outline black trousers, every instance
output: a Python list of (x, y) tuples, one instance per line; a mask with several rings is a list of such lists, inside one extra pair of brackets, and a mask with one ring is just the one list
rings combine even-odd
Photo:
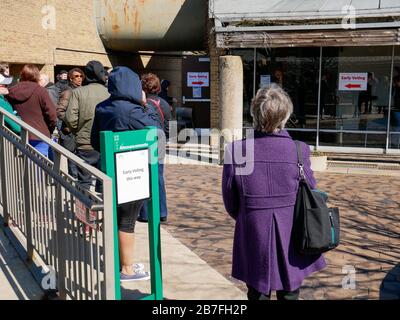
[[(248, 300), (270, 300), (271, 292), (267, 295), (263, 294), (259, 292), (255, 289), (248, 285), (247, 286), (248, 290), (247, 297), (248, 295)], [(298, 300), (299, 298), (300, 288), (292, 292), (286, 291), (277, 291), (277, 300)]]
[[(100, 153), (94, 150), (84, 150), (76, 149), (75, 153), (79, 158), (83, 159), (86, 163), (95, 167), (98, 168), (98, 164), (100, 159)], [(78, 168), (78, 180), (81, 186), (86, 189), (90, 189), (93, 183), (93, 178), (91, 174), (85, 170)], [(100, 181), (96, 180), (96, 190), (97, 192), (101, 192), (101, 188)]]
[[(73, 153), (75, 153), (76, 149), (76, 145), (74, 136), (72, 133), (66, 134), (62, 132), (60, 132), (60, 136), (59, 141), (60, 145), (62, 146)], [(78, 167), (73, 163), (74, 162), (68, 161), (68, 169), (69, 173), (73, 178), (77, 179), (78, 177)]]

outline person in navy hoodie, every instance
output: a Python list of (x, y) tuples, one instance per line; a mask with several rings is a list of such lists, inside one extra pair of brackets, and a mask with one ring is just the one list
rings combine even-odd
[[(110, 98), (98, 104), (95, 111), (95, 116), (91, 133), (91, 143), (94, 149), (100, 151), (100, 131), (109, 131), (118, 132), (132, 130), (139, 130), (149, 126), (153, 126), (160, 128), (157, 114), (150, 108), (144, 108), (142, 104), (142, 86), (141, 81), (138, 75), (130, 69), (126, 67), (116, 67), (110, 74), (108, 80), (108, 90), (110, 94)], [(134, 248), (135, 238), (134, 234), (136, 221), (144, 201), (136, 201), (136, 202), (120, 205), (117, 208), (119, 245), (121, 269), (120, 276), (121, 282), (146, 280), (150, 279), (149, 273), (144, 271), (144, 265), (139, 263), (134, 264)]]

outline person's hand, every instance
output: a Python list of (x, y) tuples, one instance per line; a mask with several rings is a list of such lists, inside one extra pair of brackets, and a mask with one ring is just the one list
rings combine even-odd
[(179, 101), (175, 98), (173, 98), (172, 101), (173, 103), (177, 103)]

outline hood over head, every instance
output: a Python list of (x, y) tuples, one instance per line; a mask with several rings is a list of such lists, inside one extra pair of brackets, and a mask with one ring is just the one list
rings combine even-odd
[(106, 80), (106, 72), (101, 62), (94, 60), (89, 62), (88, 62), (85, 68), (85, 79), (86, 83), (90, 84), (91, 83), (96, 83), (105, 84)]
[(17, 102), (22, 103), (28, 100), (33, 94), (37, 89), (41, 88), (40, 85), (34, 82), (27, 81), (23, 81), (14, 86), (9, 89), (9, 93), (8, 98), (9, 98)]
[(111, 99), (118, 100), (128, 100), (136, 103), (141, 105), (142, 95), (142, 86), (141, 81), (138, 75), (130, 69), (126, 67), (117, 67), (112, 70), (109, 76), (108, 81), (108, 90), (111, 96)]

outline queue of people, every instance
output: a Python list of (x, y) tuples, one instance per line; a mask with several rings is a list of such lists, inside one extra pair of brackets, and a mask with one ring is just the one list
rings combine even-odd
[[(41, 73), (35, 65), (25, 65), (21, 71), (19, 81), (9, 88), (14, 79), (10, 76), (8, 64), (0, 64), (0, 107), (19, 116), (22, 120), (50, 139), (57, 128), (60, 145), (79, 156), (86, 163), (99, 168), (100, 156), (99, 138), (100, 131), (111, 130), (115, 132), (129, 130), (139, 130), (149, 126), (153, 126), (164, 132), (168, 132), (168, 121), (172, 118), (169, 104), (158, 95), (161, 91), (160, 79), (154, 74), (143, 75), (141, 80), (137, 74), (127, 67), (116, 67), (109, 75), (100, 61), (90, 61), (83, 70), (75, 67), (69, 71), (63, 70), (58, 74), (56, 84), (50, 82), (48, 75)], [(121, 272), (121, 281), (133, 281), (148, 280), (150, 276), (142, 263), (134, 263), (134, 238), (135, 224), (142, 211), (142, 222), (147, 222), (147, 202), (138, 201), (133, 203), (117, 207)], [(68, 167), (69, 173), (82, 189), (91, 189), (93, 185), (92, 176), (69, 162)], [(161, 218), (165, 223), (167, 214), (167, 205), (164, 178), (164, 166), (160, 160), (159, 169), (159, 179)], [(45, 157), (51, 158), (51, 150), (47, 144), (34, 135), (29, 135), (29, 143)], [(18, 135), (22, 128), (6, 117), (5, 124)], [(102, 186), (96, 182), (96, 191), (100, 192)]]
[[(232, 277), (247, 283), (249, 300), (270, 299), (271, 291), (277, 291), (277, 299), (298, 300), (301, 285), (304, 279), (312, 273), (322, 269), (327, 265), (322, 254), (301, 255), (293, 247), (293, 219), (298, 180), (297, 153), (294, 142), (285, 129), (285, 125), (293, 111), (293, 105), (289, 96), (279, 85), (273, 84), (259, 90), (253, 100), (251, 110), (255, 133), (254, 140), (254, 170), (249, 175), (239, 175), (241, 164), (235, 160), (235, 149), (243, 150), (246, 140), (233, 142), (227, 146), (222, 181), (222, 194), (226, 210), (236, 223), (233, 248)], [(108, 130), (116, 132), (142, 129), (148, 126), (153, 126), (168, 134), (168, 120), (172, 117), (169, 103), (159, 96), (163, 87), (159, 78), (154, 73), (140, 76), (127, 67), (115, 67), (109, 75), (99, 61), (90, 61), (83, 70), (74, 67), (64, 78), (59, 75), (57, 84), (50, 84), (46, 77), (41, 76), (38, 69), (31, 65), (24, 66), (21, 73), (20, 82), (8, 90), (11, 79), (6, 74), (0, 74), (0, 106), (10, 111), (15, 111), (23, 120), (49, 138), (57, 125), (60, 132), (60, 143), (92, 166), (99, 167), (100, 153), (100, 132)], [(117, 206), (117, 216), (120, 262), (120, 278), (122, 282), (148, 280), (150, 275), (141, 263), (136, 263), (134, 254), (136, 221), (147, 222), (147, 204), (144, 200)], [(164, 177), (164, 168), (161, 161), (159, 168), (160, 212), (162, 222), (167, 220), (168, 213)], [(313, 188), (317, 185), (310, 166), (310, 152), (308, 146), (302, 142), (304, 173), (309, 185)], [(82, 188), (92, 188), (91, 176), (77, 169), (76, 178)], [(48, 156), (48, 146), (32, 135), (28, 140), (43, 155)], [(53, 102), (49, 93), (54, 87), (63, 88)], [(18, 126), (6, 119), (6, 123), (14, 132), (18, 132)], [(97, 191), (102, 187), (97, 185)]]

